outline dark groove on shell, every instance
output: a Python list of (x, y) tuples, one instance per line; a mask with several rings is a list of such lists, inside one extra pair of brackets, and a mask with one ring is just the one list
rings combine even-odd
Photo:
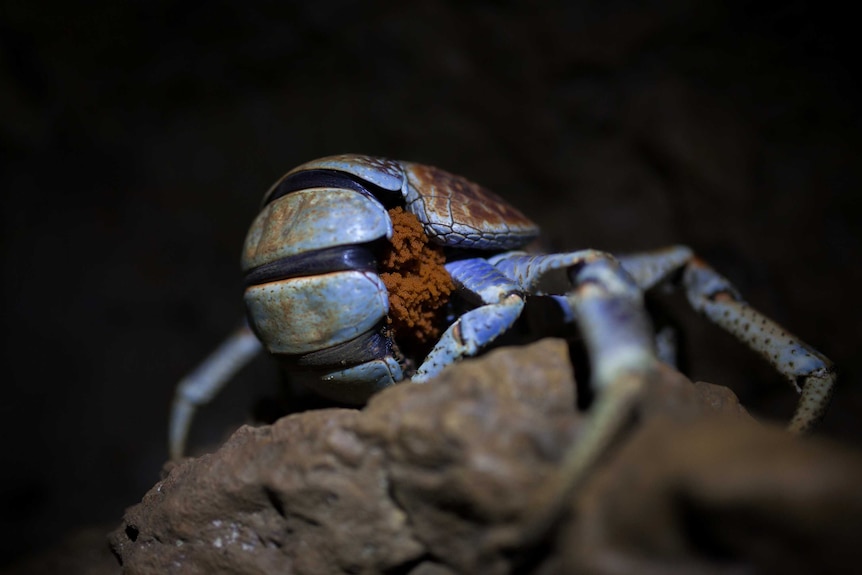
[(252, 269), (247, 272), (244, 279), (246, 287), (291, 278), (317, 275), (339, 271), (364, 271), (376, 273), (377, 263), (371, 248), (366, 245), (347, 245), (330, 247), (289, 256), (262, 265)]

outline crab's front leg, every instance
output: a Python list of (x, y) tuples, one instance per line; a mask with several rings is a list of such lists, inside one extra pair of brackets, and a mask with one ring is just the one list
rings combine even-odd
[(655, 374), (658, 361), (655, 354), (653, 330), (643, 302), (643, 294), (635, 281), (612, 256), (603, 252), (586, 250), (578, 252), (538, 256), (508, 253), (493, 259), (496, 268), (516, 282), (529, 294), (552, 295), (562, 279), (569, 285), (562, 302), (568, 309), (585, 342), (592, 371), (591, 385), (598, 395), (581, 437), (565, 455), (559, 469), (541, 495), (526, 533), (526, 539), (538, 538), (556, 517), (559, 507), (581, 483), (587, 472), (628, 420), (644, 387)]
[(744, 302), (737, 290), (730, 282), (693, 254), (689, 247), (675, 246), (667, 249), (621, 257), (621, 263), (645, 290), (666, 281), (681, 269), (681, 285), (691, 306), (766, 359), (778, 371), (785, 376), (801, 395), (788, 429), (797, 433), (808, 431), (821, 419), (829, 403), (835, 384), (834, 368), (828, 359), (778, 324)]
[(459, 291), (467, 298), (476, 300), (480, 306), (460, 316), (443, 334), (410, 380), (415, 383), (424, 383), (448, 366), (463, 358), (474, 356), (500, 336), (508, 331), (524, 309), (524, 297), (519, 286), (504, 275), (485, 259), (477, 258), (446, 263), (446, 268)]

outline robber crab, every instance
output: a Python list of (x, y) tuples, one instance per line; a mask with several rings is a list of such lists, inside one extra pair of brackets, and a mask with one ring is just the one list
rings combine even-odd
[(512, 328), (530, 297), (546, 297), (556, 302), (561, 318), (576, 325), (584, 341), (591, 368), (591, 385), (597, 395), (588, 429), (566, 458), (564, 473), (576, 478), (603, 448), (657, 364), (656, 336), (643, 304), (644, 291), (667, 285), (683, 290), (691, 306), (766, 359), (795, 386), (801, 397), (789, 427), (794, 432), (806, 431), (822, 417), (834, 385), (834, 372), (829, 360), (743, 301), (733, 286), (684, 246), (618, 257), (596, 250), (537, 255), (519, 251), (538, 235), (538, 227), (510, 204), (475, 183), (433, 167), (360, 155), (341, 155), (310, 161), (288, 172), (266, 193), (261, 210), (247, 234), (242, 260), (246, 286), (244, 297), (248, 322), (178, 385), (170, 419), (170, 451), (173, 458), (181, 457), (194, 410), (210, 399), (262, 348), (283, 360), (302, 381), (320, 393), (343, 402), (363, 403), (374, 392), (401, 381), (426, 382), (455, 361), (476, 355)]

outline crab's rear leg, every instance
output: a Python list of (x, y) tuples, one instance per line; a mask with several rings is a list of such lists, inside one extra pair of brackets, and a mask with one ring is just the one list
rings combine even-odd
[(207, 403), (230, 381), (234, 374), (251, 361), (263, 348), (261, 343), (245, 322), (244, 324), (229, 337), (202, 363), (193, 371), (183, 378), (178, 385), (172, 402), (169, 426), (169, 446), (170, 458), (174, 460), (181, 458), (185, 449), (188, 432), (197, 407)]
[(765, 358), (778, 371), (802, 394), (788, 429), (798, 433), (808, 431), (821, 419), (827, 407), (833, 391), (835, 380), (834, 368), (829, 360), (778, 324), (744, 302), (731, 283), (694, 255), (689, 248), (679, 246), (658, 251), (621, 257), (620, 262), (645, 290), (668, 279), (682, 268), (681, 285), (691, 306)]

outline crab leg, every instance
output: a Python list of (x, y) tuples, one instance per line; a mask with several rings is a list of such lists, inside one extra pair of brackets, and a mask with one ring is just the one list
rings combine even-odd
[(547, 280), (547, 274), (562, 271), (568, 276), (570, 288), (565, 296), (565, 301), (584, 339), (592, 369), (592, 387), (597, 393), (597, 399), (590, 411), (589, 419), (579, 439), (564, 456), (559, 468), (541, 494), (525, 531), (527, 540), (541, 536), (556, 518), (559, 507), (581, 483), (586, 474), (631, 416), (642, 390), (655, 374), (658, 361), (655, 354), (653, 330), (643, 304), (643, 293), (635, 281), (612, 256), (601, 252), (587, 251), (547, 256), (507, 255), (496, 258), (495, 265), (509, 277), (518, 280), (522, 287), (541, 292), (537, 287)]
[(617, 257), (624, 269), (632, 276), (643, 291), (647, 291), (664, 281), (675, 272), (684, 267), (694, 256), (692, 250), (685, 246), (672, 246), (665, 248), (648, 252), (629, 254)]
[(467, 297), (471, 296), (483, 304), (459, 317), (443, 334), (411, 379), (412, 383), (424, 383), (448, 366), (465, 357), (472, 357), (509, 329), (519, 317), (524, 307), (524, 298), (518, 285), (504, 275), (485, 259), (469, 259), (447, 263), (446, 268), (459, 290)]
[(574, 475), (581, 473), (602, 450), (603, 445), (610, 440), (629, 412), (632, 403), (644, 383), (653, 372), (657, 363), (652, 328), (643, 304), (643, 293), (635, 281), (610, 254), (593, 250), (540, 256), (509, 253), (493, 259), (495, 266), (507, 276), (517, 281), (525, 291), (542, 295), (550, 295), (540, 286), (553, 282), (553, 275), (562, 272), (567, 278), (568, 287), (566, 295), (554, 297), (570, 314), (584, 338), (592, 369), (591, 385), (598, 395), (597, 404), (592, 410), (591, 422), (565, 466), (570, 468), (566, 473)]
[(250, 362), (263, 348), (260, 342), (245, 322), (227, 339), (201, 364), (178, 384), (172, 404), (169, 425), (169, 446), (170, 458), (174, 460), (181, 458), (184, 451), (189, 429), (197, 407), (206, 404), (228, 383), (235, 373)]
[(657, 364), (652, 328), (644, 307), (642, 293), (631, 277), (609, 256), (568, 269), (574, 289), (566, 296), (586, 345), (592, 369), (591, 385), (597, 394), (596, 404), (591, 408), (589, 421), (581, 437), (566, 456), (561, 466), (558, 480), (568, 493), (574, 489), (590, 466), (605, 449), (628, 419), (643, 387), (653, 376)]
[[(630, 254), (623, 257), (617, 256), (624, 269), (634, 278), (640, 288), (644, 291), (651, 289), (664, 280), (675, 271), (683, 267), (692, 256), (692, 250), (685, 246), (671, 246), (661, 250), (640, 254)], [(674, 367), (678, 366), (678, 334), (675, 326), (665, 325), (658, 329), (655, 335), (657, 357), (663, 362)]]
[(622, 264), (645, 290), (667, 279), (675, 272), (682, 269), (682, 286), (692, 307), (766, 359), (774, 368), (787, 378), (801, 396), (788, 429), (796, 433), (808, 432), (820, 420), (828, 405), (835, 383), (834, 368), (828, 359), (775, 322), (744, 302), (732, 284), (684, 247), (675, 247), (651, 253), (637, 254), (619, 258)]

